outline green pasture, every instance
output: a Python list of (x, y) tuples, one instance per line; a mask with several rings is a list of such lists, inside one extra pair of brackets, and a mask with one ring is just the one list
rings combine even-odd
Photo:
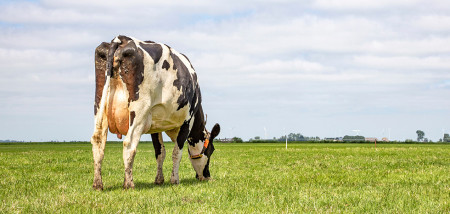
[(170, 185), (172, 143), (166, 143), (167, 154), (164, 168), (165, 184), (160, 186), (152, 184), (156, 173), (156, 164), (152, 143), (139, 144), (134, 166), (134, 173), (135, 190), (122, 190), (123, 174), (122, 145), (118, 143), (107, 143), (104, 162), (102, 168), (104, 192), (92, 190), (93, 168), (91, 145), (87, 143), (14, 143), (0, 144), (0, 213), (187, 213), (378, 213), (450, 213), (450, 145), (440, 144), (378, 144), (376, 148), (371, 144), (311, 144), (307, 143), (289, 144), (287, 151), (284, 144), (223, 144), (215, 143), (216, 150), (213, 155), (210, 170), (214, 180), (207, 182), (197, 182), (185, 148), (180, 169), (180, 185)]

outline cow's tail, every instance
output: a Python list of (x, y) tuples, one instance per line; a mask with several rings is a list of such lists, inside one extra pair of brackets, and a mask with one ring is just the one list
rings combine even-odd
[(110, 80), (112, 76), (113, 72), (114, 54), (118, 47), (118, 45), (122, 42), (116, 37), (112, 42), (110, 48), (108, 52), (105, 75), (106, 79), (105, 84), (103, 88), (102, 95), (99, 107), (99, 111), (97, 112), (96, 119), (95, 118), (96, 123), (95, 125), (97, 129), (101, 129), (101, 128), (103, 121), (103, 114), (106, 108), (106, 105), (110, 89)]

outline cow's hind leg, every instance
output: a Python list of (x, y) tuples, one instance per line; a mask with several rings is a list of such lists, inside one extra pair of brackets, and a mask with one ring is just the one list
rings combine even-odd
[(134, 188), (134, 185), (132, 173), (133, 168), (134, 158), (136, 154), (136, 150), (140, 140), (141, 136), (144, 132), (144, 128), (147, 123), (151, 124), (151, 119), (149, 121), (148, 118), (151, 118), (151, 115), (149, 117), (145, 117), (145, 115), (135, 115), (134, 124), (130, 125), (128, 132), (123, 142), (123, 158), (125, 170), (123, 189)]
[(134, 188), (134, 184), (133, 179), (132, 172), (134, 160), (136, 153), (137, 146), (140, 140), (141, 134), (128, 134), (124, 140), (123, 145), (123, 158), (125, 170), (125, 174), (124, 179), (123, 188), (126, 189), (130, 188)]
[(103, 186), (101, 172), (102, 161), (104, 157), (104, 150), (107, 138), (107, 134), (108, 126), (106, 116), (104, 113), (103, 117), (101, 127), (95, 127), (94, 133), (91, 139), (94, 163), (94, 175), (93, 188), (97, 190), (103, 190)]
[(159, 185), (164, 183), (163, 167), (163, 163), (165, 158), (166, 153), (162, 137), (162, 133), (154, 133), (156, 134), (151, 134), (153, 144), (155, 151), (155, 155), (157, 163), (157, 174), (155, 178), (155, 184), (157, 184)]

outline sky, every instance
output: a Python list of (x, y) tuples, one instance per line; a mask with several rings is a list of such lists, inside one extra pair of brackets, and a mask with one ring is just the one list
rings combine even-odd
[[(423, 130), (427, 138), (436, 141), (450, 130), (450, 2), (443, 0), (278, 0), (244, 1), (227, 0), (159, 1), (135, 0), (122, 1), (60, 0), (0, 0), (0, 138), (30, 141), (65, 140), (77, 140), (88, 141), (93, 133), (94, 121), (93, 111), (95, 82), (94, 73), (94, 50), (103, 41), (111, 41), (117, 34), (164, 43), (189, 57), (197, 73), (202, 93), (204, 110), (207, 115), (209, 130), (216, 122), (222, 126), (219, 138), (238, 136), (245, 140), (259, 136), (263, 138), (279, 137), (288, 133), (300, 133), (306, 136), (333, 137), (356, 134), (353, 130), (360, 130), (359, 134), (368, 137), (389, 137), (393, 140), (416, 139), (416, 130)], [(118, 140), (111, 133), (107, 140)], [(141, 140), (151, 140), (147, 134)]]

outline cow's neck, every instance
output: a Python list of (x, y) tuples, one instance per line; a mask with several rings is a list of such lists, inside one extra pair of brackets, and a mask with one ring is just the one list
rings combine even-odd
[(205, 127), (205, 123), (203, 111), (201, 104), (198, 109), (194, 115), (194, 121), (188, 137), (188, 144), (194, 147), (196, 146), (196, 144), (201, 142), (203, 146), (204, 139), (205, 140), (206, 139), (206, 135), (207, 131)]

